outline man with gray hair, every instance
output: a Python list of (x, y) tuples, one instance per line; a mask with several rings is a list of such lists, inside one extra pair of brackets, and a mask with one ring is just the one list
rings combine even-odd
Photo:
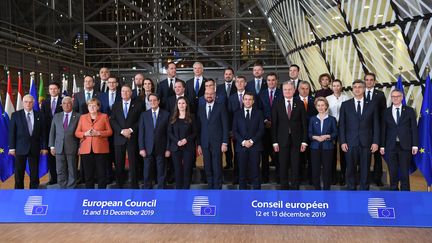
[[(207, 80), (208, 79), (203, 76), (204, 69), (203, 64), (199, 62), (194, 62), (193, 67), (194, 77), (186, 82), (186, 95), (193, 103), (193, 107), (197, 108), (199, 103), (199, 97), (203, 96), (205, 91), (205, 85), (204, 85)], [(192, 110), (192, 114), (193, 113), (197, 112), (194, 110)]]
[(53, 118), (51, 125), (49, 136), (49, 145), (51, 154), (56, 157), (57, 181), (61, 189), (71, 189), (75, 188), (77, 179), (77, 156), (79, 145), (79, 139), (75, 137), (75, 131), (80, 118), (80, 114), (72, 110), (73, 105), (71, 97), (67, 96), (63, 98), (62, 103), (63, 112), (56, 113)]

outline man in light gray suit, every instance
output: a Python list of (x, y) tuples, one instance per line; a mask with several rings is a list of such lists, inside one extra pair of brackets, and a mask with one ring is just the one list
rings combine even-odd
[(77, 156), (79, 145), (79, 139), (75, 137), (75, 131), (80, 118), (80, 114), (73, 111), (73, 105), (71, 97), (63, 97), (62, 104), (63, 112), (60, 112), (54, 115), (51, 126), (49, 137), (49, 145), (51, 153), (56, 159), (57, 177), (57, 181), (61, 189), (69, 188), (68, 189), (75, 188), (77, 177)]

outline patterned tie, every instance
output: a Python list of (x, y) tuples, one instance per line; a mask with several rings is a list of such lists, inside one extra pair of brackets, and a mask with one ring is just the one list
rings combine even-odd
[(199, 78), (197, 78), (196, 80), (195, 87), (195, 91), (197, 97), (198, 95), (200, 86), (199, 88)]
[(64, 120), (63, 125), (64, 130), (66, 131), (68, 127), (68, 113), (66, 113), (65, 116)]
[(360, 118), (361, 114), (361, 101), (357, 101), (358, 105), (357, 103), (357, 114)]
[(399, 124), (400, 116), (400, 108), (396, 108), (396, 124)]
[(242, 101), (243, 95), (241, 94), (239, 94), (239, 100), (240, 108), (243, 108), (243, 105)]
[(56, 106), (56, 99), (53, 99), (51, 105), (51, 110), (53, 116), (55, 114)]
[(128, 106), (127, 108), (128, 102), (125, 102), (124, 105), (124, 116), (126, 120), (128, 112)]
[(29, 134), (32, 135), (33, 127), (32, 128), (31, 118), (31, 114), (29, 111), (27, 114), (27, 122)]
[(155, 110), (153, 113), (153, 122), (154, 127), (155, 129), (156, 125), (157, 118)]
[(273, 90), (271, 90), (270, 93), (269, 102), (270, 100), (270, 108), (272, 106), (273, 98)]
[(287, 113), (289, 120), (291, 117), (292, 110), (290, 100), (286, 101), (288, 102), (287, 107)]
[(308, 108), (308, 102), (306, 98), (303, 98), (303, 101), (306, 112)]

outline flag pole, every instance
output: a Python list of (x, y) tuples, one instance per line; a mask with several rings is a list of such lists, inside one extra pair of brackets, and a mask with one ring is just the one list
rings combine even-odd
[[(429, 72), (430, 68), (428, 64), (425, 69), (426, 71), (426, 78), (429, 74)], [(431, 192), (431, 186), (429, 185), (427, 185), (427, 192)], [(425, 85), (426, 87), (426, 84)]]

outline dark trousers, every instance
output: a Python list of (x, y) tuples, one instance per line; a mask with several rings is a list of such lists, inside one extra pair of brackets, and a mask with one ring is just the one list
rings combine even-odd
[(268, 182), (269, 180), (270, 173), (269, 164), (269, 157), (271, 157), (273, 163), (278, 167), (279, 163), (277, 154), (275, 153), (274, 152), (272, 144), (271, 129), (266, 127), (265, 132), (265, 133), (263, 137), (263, 150), (261, 154), (261, 173), (262, 181), (264, 182)]
[(261, 189), (259, 166), (260, 160), (260, 151), (253, 151), (247, 148), (247, 151), (242, 151), (237, 152), (239, 161), (239, 189), (247, 189), (247, 182), (250, 181), (252, 185), (253, 189)]
[(107, 185), (106, 173), (106, 160), (109, 154), (96, 154), (92, 152), (89, 154), (81, 154), (81, 162), (85, 171), (85, 185), (87, 189), (95, 189), (95, 178), (97, 178), (98, 184), (98, 189), (105, 189)]
[(375, 183), (382, 182), (383, 169), (382, 164), (382, 157), (379, 151), (379, 150), (373, 154), (374, 158), (373, 175), (373, 180)]
[(26, 164), (27, 159), (29, 163), (30, 175), (30, 183), (29, 188), (32, 189), (38, 189), (39, 185), (39, 154), (34, 155), (32, 154), (28, 154), (26, 155), (16, 155), (15, 158), (15, 189), (24, 189), (24, 177), (26, 165)]
[(192, 175), (193, 166), (194, 162), (194, 155), (195, 151), (191, 151), (186, 149), (178, 149), (178, 150), (172, 153), (172, 160), (174, 165), (176, 189), (189, 189), (190, 187)]
[[(279, 162), (280, 176), (281, 190), (286, 190), (290, 189), (299, 190), (299, 173), (300, 171), (299, 164), (300, 144), (296, 144), (294, 145), (292, 144), (287, 147), (280, 147), (279, 154)], [(291, 176), (289, 178), (289, 171), (291, 172)]]
[(226, 166), (229, 167), (233, 167), (233, 157), (232, 138), (229, 138), (228, 140), (227, 151), (224, 153), (225, 155)]
[(323, 190), (330, 190), (331, 183), (332, 169), (333, 153), (333, 149), (328, 150), (320, 149), (310, 149), (311, 154), (312, 180), (315, 190), (321, 190), (320, 181), (321, 173), (322, 171)]
[[(332, 171), (332, 178), (334, 178), (336, 176), (337, 172), (337, 163), (338, 159), (337, 154), (339, 151), (339, 158), (340, 168), (341, 178), (339, 182), (342, 183), (346, 182), (345, 181), (346, 165), (345, 152), (343, 152), (341, 148), (339, 143), (336, 143), (335, 148), (334, 150), (333, 148), (333, 152)], [(336, 181), (336, 178), (333, 180)]]
[(309, 147), (306, 147), (306, 149), (304, 152), (300, 152), (299, 159), (300, 157), (300, 180), (303, 181), (307, 182), (311, 184), (312, 181), (311, 154)]
[(144, 183), (144, 189), (148, 189), (152, 188), (152, 183), (153, 179), (152, 177), (154, 169), (156, 166), (156, 175), (157, 179), (158, 189), (164, 189), (165, 187), (166, 164), (166, 161), (164, 155), (156, 155), (153, 153), (144, 158), (144, 167), (143, 171)]
[(108, 159), (106, 161), (106, 176), (108, 180), (108, 182), (112, 181), (114, 179), (114, 175), (113, 164), (115, 167), (115, 150), (114, 143), (112, 137), (109, 138), (109, 143), (110, 151), (108, 155)]
[(352, 146), (348, 145), (348, 151), (346, 154), (346, 161), (347, 165), (346, 170), (346, 181), (348, 190), (356, 190), (356, 183), (357, 165), (359, 165), (360, 177), (360, 190), (369, 190), (368, 174), (371, 162), (371, 156), (370, 147), (356, 146)]
[(399, 190), (398, 184), (400, 180), (400, 190), (405, 191), (409, 191), (410, 189), (409, 173), (410, 165), (412, 157), (411, 150), (403, 150), (400, 146), (398, 142), (396, 146), (393, 150), (386, 150), (387, 158), (387, 164), (389, 169), (390, 179), (390, 190)]
[(137, 176), (138, 172), (137, 163), (138, 162), (137, 157), (138, 148), (136, 143), (130, 141), (123, 145), (115, 145), (116, 169), (115, 167), (116, 180), (118, 187), (121, 188), (124, 186), (126, 180), (125, 165), (125, 157), (127, 152), (128, 156), (129, 166), (129, 170), (131, 185), (131, 189), (139, 189)]
[(221, 150), (221, 146), (215, 146), (211, 147), (210, 145), (210, 147), (203, 149), (203, 153), (204, 167), (206, 173), (207, 181), (210, 190), (211, 189), (222, 189), (222, 171), (221, 154), (222, 154)]
[(57, 177), (56, 164), (56, 160), (55, 156), (54, 156), (50, 153), (48, 153), (48, 159), (49, 177), (49, 183), (52, 184), (56, 184), (57, 182)]

